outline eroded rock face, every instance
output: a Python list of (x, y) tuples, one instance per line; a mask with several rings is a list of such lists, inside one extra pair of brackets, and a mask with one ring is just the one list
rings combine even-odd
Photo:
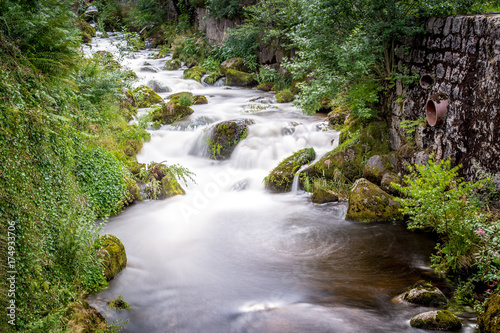
[(126, 267), (127, 263), (127, 258), (124, 246), (120, 240), (115, 236), (109, 234), (101, 237), (100, 239), (102, 243), (101, 247), (97, 255), (102, 258), (104, 263), (104, 275), (108, 281), (114, 278), (120, 271)]
[(229, 158), (239, 142), (244, 139), (245, 139), (248, 133), (248, 125), (253, 124), (253, 121), (248, 119), (240, 119), (232, 121), (225, 121), (215, 125), (211, 129), (211, 134), (208, 140), (208, 154), (211, 159), (222, 160)]
[(349, 193), (349, 204), (346, 219), (368, 222), (377, 221), (389, 221), (402, 219), (403, 215), (399, 212), (400, 204), (394, 200), (394, 197), (381, 189), (376, 185), (363, 178), (361, 178), (354, 183), (353, 187)]
[(419, 282), (406, 292), (400, 296), (401, 298), (406, 301), (411, 303), (426, 306), (440, 306), (446, 304), (447, 300), (443, 293), (436, 287), (429, 283)]
[(410, 324), (412, 327), (429, 330), (449, 331), (458, 330), (463, 326), (459, 318), (457, 318), (454, 314), (447, 310), (438, 310), (436, 311), (431, 311), (419, 314), (415, 316), (410, 320)]
[(284, 159), (275, 169), (273, 169), (265, 181), (265, 188), (276, 193), (282, 193), (291, 191), (294, 175), (300, 168), (302, 166), (309, 163), (316, 158), (315, 152), (313, 148), (305, 148)]
[(478, 317), (478, 324), (480, 332), (488, 333), (493, 332), (500, 332), (500, 292), (497, 292), (491, 295), (487, 301), (485, 305), (484, 310)]

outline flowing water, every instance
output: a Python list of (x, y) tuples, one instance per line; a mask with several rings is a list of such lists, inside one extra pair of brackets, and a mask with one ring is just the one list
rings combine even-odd
[[(110, 284), (108, 289), (88, 300), (110, 320), (128, 319), (125, 331), (138, 332), (421, 332), (410, 327), (408, 321), (414, 315), (427, 309), (398, 302), (395, 297), (429, 272), (428, 259), (434, 244), (425, 236), (408, 232), (401, 223), (363, 223), (345, 220), (346, 204), (312, 205), (309, 195), (299, 190), (284, 194), (270, 194), (264, 190), (263, 178), (283, 159), (301, 148), (313, 147), (319, 156), (334, 148), (338, 141), (338, 132), (326, 129), (323, 116), (307, 117), (290, 104), (276, 104), (273, 94), (254, 90), (223, 87), (206, 87), (194, 81), (182, 80), (182, 71), (141, 71), (146, 61), (160, 70), (167, 59), (152, 60), (149, 51), (127, 54), (121, 61), (138, 73), (140, 84), (148, 84), (153, 80), (169, 88), (170, 92), (160, 93), (163, 98), (174, 92), (187, 91), (207, 96), (209, 104), (193, 106), (195, 112), (188, 119), (152, 132), (151, 141), (145, 144), (138, 158), (139, 162), (165, 161), (169, 164), (181, 164), (196, 173), (196, 183), (187, 183), (185, 196), (178, 196), (162, 201), (148, 201), (134, 204), (118, 216), (111, 218), (101, 232), (115, 234), (125, 244), (129, 264)], [(254, 119), (246, 139), (241, 142), (228, 160), (216, 161), (208, 159), (206, 133), (211, 123), (242, 118)], [(110, 39), (94, 39), (91, 52), (106, 49), (118, 54), (114, 36)], [(120, 295), (132, 306), (129, 310), (111, 310), (106, 303)]]

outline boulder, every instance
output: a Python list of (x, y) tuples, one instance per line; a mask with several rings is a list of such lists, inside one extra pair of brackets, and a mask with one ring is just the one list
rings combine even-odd
[(154, 92), (158, 93), (162, 93), (169, 92), (171, 91), (169, 87), (160, 82), (159, 82), (156, 80), (150, 80), (148, 83), (148, 85)]
[(284, 91), (277, 93), (275, 96), (278, 103), (288, 103), (293, 101), (294, 100), (294, 96), (291, 92), (287, 91)]
[(158, 199), (162, 200), (173, 196), (180, 195), (184, 195), (185, 193), (184, 189), (182, 188), (176, 179), (171, 173), (172, 172), (168, 172), (161, 180), (161, 186), (162, 190), (159, 196), (158, 195)]
[(315, 189), (311, 198), (312, 203), (321, 204), (329, 202), (335, 202), (339, 199), (337, 194), (336, 194), (332, 191), (320, 188), (316, 189)]
[(461, 329), (462, 325), (461, 320), (451, 312), (447, 310), (436, 310), (422, 313), (415, 316), (410, 320), (410, 325), (415, 328), (430, 330), (450, 331), (457, 330)]
[(206, 74), (206, 70), (199, 66), (196, 66), (185, 70), (183, 74), (183, 78), (186, 79), (192, 79), (197, 81), (201, 83), (201, 80), (204, 74)]
[(133, 90), (133, 92), (137, 102), (137, 107), (142, 108), (150, 107), (155, 104), (162, 103), (163, 103), (163, 99), (149, 87), (145, 86), (140, 86)]
[(399, 196), (401, 195), (399, 191), (392, 186), (392, 183), (401, 185), (402, 181), (401, 177), (394, 173), (386, 173), (382, 178), (380, 188), (381, 186), (381, 189), (388, 193), (392, 195)]
[(109, 281), (115, 277), (122, 269), (126, 267), (127, 263), (127, 258), (124, 246), (120, 240), (115, 236), (108, 234), (100, 237), (101, 246), (98, 252), (98, 257), (103, 258), (104, 270), (104, 274), (107, 280)]
[(257, 82), (253, 74), (246, 73), (239, 71), (231, 69), (227, 69), (226, 76), (226, 86), (250, 87), (256, 86)]
[(274, 83), (272, 82), (264, 82), (260, 84), (256, 87), (256, 88), (260, 90), (267, 91), (272, 91), (274, 88)]
[(157, 122), (164, 125), (173, 123), (191, 114), (195, 112), (188, 106), (182, 106), (171, 101), (161, 107), (157, 108), (151, 113), (152, 121)]
[(403, 216), (399, 210), (400, 204), (394, 200), (394, 197), (381, 189), (376, 185), (365, 179), (361, 178), (356, 181), (350, 191), (348, 196), (349, 204), (346, 219), (368, 222), (377, 221), (385, 221), (400, 220)]
[(441, 291), (441, 290), (429, 283), (421, 281), (413, 286), (406, 292), (401, 295), (401, 298), (406, 301), (415, 304), (425, 306), (441, 306), (447, 303), (447, 299)]
[(211, 133), (208, 142), (208, 153), (211, 159), (219, 160), (229, 159), (237, 144), (247, 136), (248, 130), (248, 125), (253, 124), (253, 121), (246, 119), (239, 119), (232, 121), (225, 121), (211, 127)]
[(80, 300), (69, 305), (66, 316), (69, 320), (67, 324), (67, 332), (78, 333), (105, 332), (109, 329), (105, 319), (99, 311), (92, 307), (85, 300)]
[(479, 331), (485, 333), (496, 332), (500, 332), (500, 291), (497, 291), (489, 297), (484, 306), (483, 311), (478, 317), (478, 323)]
[(207, 104), (208, 102), (207, 98), (205, 96), (201, 95), (194, 95), (190, 92), (180, 92), (171, 95), (167, 98), (169, 98), (169, 103), (173, 103), (178, 104), (187, 103), (186, 101), (181, 102), (181, 97), (184, 95), (188, 95), (191, 103), (188, 104), (193, 105)]
[(304, 171), (310, 178), (317, 178), (321, 177), (328, 178), (332, 178), (337, 168), (348, 179), (353, 181), (363, 176), (363, 160), (377, 154), (387, 154), (389, 150), (389, 139), (386, 125), (383, 123), (372, 123), (355, 131), (359, 134), (351, 137), (336, 148), (323, 156), (320, 160)]
[(285, 159), (274, 169), (271, 172), (265, 180), (265, 188), (275, 193), (282, 193), (291, 191), (294, 175), (302, 166), (307, 164), (314, 160), (316, 156), (315, 152), (313, 148), (306, 148), (296, 152)]
[(331, 127), (340, 126), (344, 124), (346, 119), (349, 114), (349, 110), (347, 107), (343, 106), (340, 106), (333, 108), (331, 112), (328, 113), (327, 117), (329, 124)]
[(225, 61), (221, 64), (220, 68), (221, 72), (225, 75), (226, 74), (228, 69), (230, 69), (242, 72), (248, 72), (248, 68), (245, 64), (244, 59), (240, 58), (233, 58)]
[(219, 72), (213, 72), (211, 73), (202, 81), (209, 85), (212, 85), (216, 83), (217, 81), (218, 80), (224, 76)]
[(180, 68), (181, 66), (181, 61), (177, 59), (171, 59), (166, 62), (165, 65), (164, 69), (167, 70), (176, 70)]
[(393, 167), (389, 161), (386, 155), (375, 155), (370, 157), (366, 163), (363, 169), (363, 176), (370, 181), (378, 185), (381, 184), (382, 179), (385, 174), (393, 170)]
[(121, 64), (116, 60), (114, 58), (112, 53), (108, 51), (98, 51), (94, 53), (93, 57), (99, 64), (107, 69), (118, 69), (122, 68)]
[(140, 69), (141, 72), (149, 72), (156, 73), (160, 71), (160, 69), (154, 66), (142, 66)]
[(203, 95), (194, 95), (193, 98), (193, 105), (209, 104), (208, 103), (208, 99)]

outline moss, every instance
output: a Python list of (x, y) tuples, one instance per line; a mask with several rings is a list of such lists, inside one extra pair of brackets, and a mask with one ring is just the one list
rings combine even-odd
[(402, 215), (399, 210), (400, 204), (393, 199), (395, 198), (384, 191), (374, 184), (365, 179), (361, 178), (355, 182), (349, 194), (349, 205), (346, 217), (346, 219), (368, 222), (377, 221), (389, 221), (402, 219)]
[(212, 132), (208, 144), (208, 151), (210, 158), (218, 160), (229, 158), (238, 143), (247, 137), (248, 126), (254, 122), (246, 119), (238, 119), (240, 120), (222, 122), (212, 127)]
[(93, 27), (87, 22), (81, 18), (80, 18), (76, 21), (75, 25), (80, 31), (81, 36), (84, 43), (89, 43), (93, 37), (97, 36), (96, 35), (96, 31), (94, 27)]
[(128, 203), (130, 203), (136, 200), (138, 201), (142, 201), (142, 197), (140, 195), (139, 187), (136, 181), (131, 177), (126, 177), (125, 179), (128, 192)]
[(425, 329), (430, 330), (459, 330), (462, 326), (461, 322), (454, 314), (447, 310), (439, 310), (435, 311), (431, 311), (419, 314), (413, 317), (410, 321), (410, 325), (415, 328)]
[(479, 332), (483, 333), (496, 332), (500, 332), (500, 291), (497, 291), (489, 297), (484, 306), (482, 313), (478, 317), (478, 322)]
[(107, 51), (96, 51), (93, 56), (96, 61), (102, 66), (109, 70), (120, 69), (122, 68), (121, 64), (116, 60), (114, 58), (111, 52)]
[(226, 75), (228, 69), (234, 70), (242, 72), (248, 72), (248, 68), (245, 64), (244, 60), (241, 58), (233, 58), (227, 60), (222, 63), (220, 67), (222, 74)]
[(103, 317), (101, 313), (89, 305), (88, 302), (81, 300), (81, 301), (70, 304), (66, 316), (69, 320), (67, 324), (67, 331), (74, 333), (84, 333), (103, 332), (107, 330), (108, 326), (106, 323), (106, 319)]
[(275, 96), (278, 103), (288, 103), (293, 101), (294, 100), (294, 96), (291, 92), (287, 91), (284, 91), (277, 93), (276, 96)]
[(104, 269), (104, 275), (108, 281), (114, 278), (120, 271), (126, 267), (127, 263), (127, 258), (124, 246), (120, 240), (115, 236), (107, 234), (100, 238), (101, 246), (98, 255), (103, 259)]
[(302, 166), (311, 162), (316, 156), (315, 152), (313, 148), (306, 148), (296, 152), (285, 159), (274, 169), (271, 172), (265, 180), (265, 188), (273, 192), (278, 193), (288, 192), (292, 189), (292, 184), (295, 174)]
[(129, 309), (130, 307), (130, 305), (126, 302), (123, 300), (122, 296), (118, 296), (117, 298), (110, 301), (108, 303), (109, 306), (114, 309)]
[(167, 70), (176, 70), (180, 68), (181, 66), (181, 64), (180, 60), (176, 59), (171, 59), (165, 63), (164, 69)]
[(256, 85), (257, 83), (253, 74), (246, 73), (239, 71), (231, 69), (227, 69), (226, 76), (226, 85), (229, 86), (248, 87), (252, 87)]
[(320, 204), (330, 202), (334, 202), (338, 201), (338, 195), (331, 191), (321, 188), (317, 188), (319, 189), (315, 189), (311, 198), (312, 203)]
[(223, 77), (222, 73), (218, 72), (212, 72), (214, 73), (210, 73), (204, 80), (205, 83), (211, 85), (215, 84), (217, 80), (218, 80)]
[(155, 104), (163, 103), (163, 99), (149, 87), (147, 86), (140, 86), (133, 90), (133, 92), (137, 102), (137, 107), (142, 108), (150, 107)]
[(274, 83), (272, 82), (265, 82), (260, 84), (256, 87), (256, 88), (260, 90), (267, 91), (273, 91), (274, 89)]
[(415, 304), (426, 306), (440, 306), (446, 304), (447, 300), (443, 293), (436, 287), (430, 283), (423, 281), (419, 281), (414, 285), (407, 290), (402, 296), (403, 300)]
[(155, 109), (151, 114), (153, 122), (158, 122), (162, 124), (170, 124), (175, 122), (195, 112), (190, 107), (186, 106), (181, 106), (171, 101), (161, 107)]
[(193, 67), (184, 71), (183, 76), (184, 79), (192, 79), (197, 81), (201, 83), (201, 80), (204, 74), (206, 74), (206, 72), (202, 67), (196, 66), (194, 67)]
[(128, 121), (132, 120), (133, 116), (137, 114), (137, 102), (133, 94), (130, 90), (126, 88), (122, 88), (123, 95), (122, 96), (120, 100), (120, 109), (125, 118)]
[(183, 189), (173, 175), (169, 172), (167, 172), (167, 174), (161, 179), (162, 192), (160, 195), (159, 199), (165, 199), (173, 196), (180, 195), (184, 195), (185, 193), (184, 189)]
[(386, 155), (375, 155), (369, 158), (367, 162), (363, 169), (363, 177), (376, 184), (381, 184), (382, 179), (385, 174), (392, 172), (394, 172), (394, 167), (389, 161), (389, 157)]
[(347, 179), (353, 181), (361, 177), (363, 173), (364, 162), (368, 160), (371, 156), (379, 154), (387, 154), (390, 149), (390, 141), (388, 135), (387, 126), (383, 123), (371, 123), (366, 127), (361, 129), (357, 132), (350, 135), (350, 139), (345, 141), (332, 151), (326, 154), (317, 162), (304, 172), (312, 178), (321, 177), (328, 178), (332, 178), (336, 169), (340, 170)]
[(342, 105), (336, 107), (332, 109), (332, 111), (328, 113), (327, 118), (330, 126), (332, 127), (336, 127), (344, 124), (350, 111), (346, 106)]
[(193, 105), (195, 105), (208, 104), (208, 100), (207, 100), (206, 96), (200, 95), (195, 95), (193, 98)]

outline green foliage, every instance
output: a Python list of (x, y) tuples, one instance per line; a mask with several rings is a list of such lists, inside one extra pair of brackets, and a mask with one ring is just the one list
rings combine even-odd
[(227, 18), (232, 18), (237, 16), (241, 14), (242, 10), (242, 5), (240, 5), (241, 0), (207, 0), (206, 5), (210, 12), (210, 15), (218, 19)]
[[(393, 185), (407, 197), (399, 200), (402, 205), (402, 212), (411, 218), (407, 226), (411, 229), (424, 229), (434, 231), (441, 235), (441, 242), (436, 245), (437, 252), (431, 259), (433, 267), (439, 272), (461, 274), (467, 273), (467, 280), (461, 284), (470, 289), (470, 284), (481, 282), (490, 285), (496, 284), (500, 276), (500, 222), (488, 218), (488, 214), (483, 211), (475, 197), (475, 193), (484, 186), (487, 180), (481, 180), (474, 183), (464, 181), (457, 177), (459, 167), (451, 168), (449, 160), (436, 162), (432, 158), (426, 166), (420, 165), (410, 168), (411, 174), (404, 179), (407, 186)], [(457, 294), (457, 301), (464, 302), (472, 298), (464, 296), (471, 294), (465, 289), (458, 289)]]
[(187, 107), (193, 105), (193, 95), (190, 93), (183, 93), (179, 95), (179, 100), (178, 104), (181, 106)]
[(258, 49), (257, 36), (256, 34), (248, 34), (244, 31), (229, 29), (227, 29), (227, 39), (223, 44), (214, 46), (211, 51), (214, 58), (221, 62), (233, 58), (243, 58), (247, 67), (253, 71), (257, 69), (258, 63), (258, 58), (257, 53)]
[(332, 191), (337, 194), (343, 197), (347, 197), (348, 193), (352, 186), (352, 184), (342, 173), (339, 169), (335, 169), (331, 178), (311, 178), (305, 174), (300, 175), (301, 180), (304, 190), (311, 193), (318, 189), (324, 189), (322, 190)]
[(407, 120), (401, 121), (400, 126), (406, 133), (406, 139), (408, 142), (412, 141), (413, 134), (418, 126), (425, 124), (426, 120), (425, 118), (421, 117), (416, 120)]
[(111, 308), (116, 309), (130, 309), (130, 305), (126, 302), (123, 299), (121, 295), (107, 303)]

